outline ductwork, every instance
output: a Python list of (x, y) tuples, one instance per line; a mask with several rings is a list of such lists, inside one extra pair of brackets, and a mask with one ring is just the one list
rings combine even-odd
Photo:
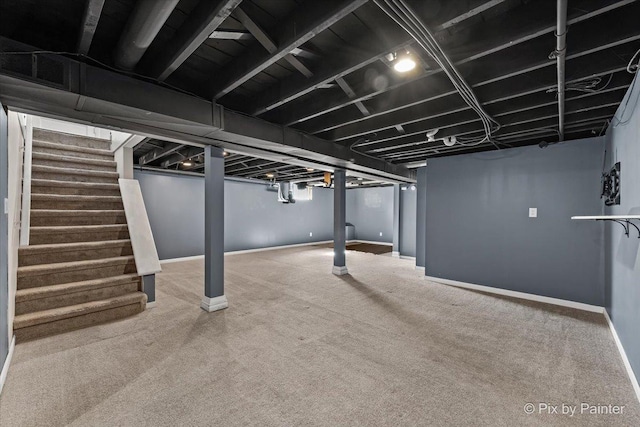
[(564, 141), (564, 125), (565, 103), (565, 69), (566, 47), (567, 19), (567, 6), (568, 0), (557, 0), (557, 22), (556, 37), (557, 41), (556, 50), (552, 53), (551, 57), (556, 59), (557, 63), (557, 89), (558, 105), (559, 125), (558, 129), (559, 137), (559, 141)]
[(139, 0), (134, 9), (119, 40), (114, 56), (115, 63), (118, 68), (129, 70), (134, 69), (174, 9), (179, 0)]

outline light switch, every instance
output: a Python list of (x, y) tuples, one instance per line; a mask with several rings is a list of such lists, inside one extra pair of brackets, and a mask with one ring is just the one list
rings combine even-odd
[(537, 208), (529, 208), (529, 217), (532, 218), (537, 218)]

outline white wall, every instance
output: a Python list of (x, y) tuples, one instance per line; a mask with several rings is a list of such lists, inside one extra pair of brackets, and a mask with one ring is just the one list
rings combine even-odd
[(11, 341), (13, 334), (13, 322), (15, 310), (15, 296), (17, 285), (18, 252), (20, 227), (23, 153), (24, 147), (24, 139), (17, 112), (9, 112), (8, 119), (8, 195), (9, 203), (8, 222), (9, 226), (8, 233), (8, 288), (9, 303), (8, 310), (8, 328), (9, 340)]

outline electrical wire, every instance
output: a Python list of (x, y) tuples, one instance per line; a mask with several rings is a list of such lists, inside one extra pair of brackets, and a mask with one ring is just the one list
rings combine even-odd
[[(620, 119), (617, 118), (615, 114), (612, 119), (614, 119), (618, 122), (613, 125), (613, 127), (624, 126), (632, 120), (634, 111), (635, 111), (638, 101), (640, 97), (640, 90), (636, 95), (634, 103), (629, 116), (626, 120), (623, 120), (631, 98), (631, 96), (634, 92), (635, 84), (638, 79), (637, 75), (633, 78), (633, 82), (628, 92), (629, 95), (626, 100), (625, 105), (620, 115)], [(627, 66), (626, 71), (632, 74), (636, 74), (640, 68), (640, 48), (632, 57)]]
[(86, 55), (78, 53), (62, 51), (36, 50), (34, 51), (10, 51), (0, 52), (0, 56), (23, 55), (32, 55), (36, 54), (47, 55), (64, 55), (77, 57), (85, 59), (117, 73), (146, 80), (180, 92), (186, 94), (197, 97), (201, 99), (207, 99), (194, 93), (174, 86), (158, 79), (133, 72), (118, 69)]
[(500, 128), (500, 124), (487, 113), (468, 84), (461, 75), (428, 29), (409, 5), (403, 0), (374, 0), (379, 7), (402, 28), (415, 39), (418, 43), (434, 60), (446, 74), (467, 105), (479, 115), (484, 129), (484, 138), (471, 142), (460, 141), (461, 145), (473, 146), (489, 142), (499, 149), (501, 149), (491, 134)]

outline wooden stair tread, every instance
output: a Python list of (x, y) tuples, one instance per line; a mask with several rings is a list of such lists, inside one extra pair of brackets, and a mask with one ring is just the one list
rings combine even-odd
[(84, 270), (107, 266), (126, 264), (132, 261), (135, 261), (134, 256), (121, 256), (117, 257), (87, 260), (34, 265), (18, 267), (17, 272), (17, 277), (20, 278), (50, 274), (54, 272), (65, 271)]
[(89, 165), (103, 166), (107, 167), (111, 167), (115, 168), (117, 164), (115, 161), (111, 160), (93, 159), (71, 156), (60, 155), (48, 153), (43, 153), (35, 152), (32, 154), (32, 158), (34, 161), (38, 160), (61, 161), (59, 162), (79, 163)]
[(75, 195), (57, 194), (37, 193), (33, 193), (32, 196), (32, 200), (39, 200), (58, 201), (62, 202), (67, 201), (76, 201), (117, 202), (121, 202), (122, 200), (121, 196), (114, 196), (92, 195)]
[(14, 329), (20, 329), (32, 326), (80, 316), (95, 312), (128, 305), (146, 302), (146, 295), (142, 292), (134, 292), (122, 296), (73, 305), (30, 313), (15, 316), (13, 325)]
[(120, 174), (116, 171), (103, 171), (87, 169), (75, 168), (70, 169), (66, 168), (52, 166), (40, 165), (35, 165), (35, 163), (32, 167), (32, 172), (42, 172), (59, 174), (64, 175), (79, 175), (88, 176), (90, 175), (100, 177), (111, 177), (118, 178)]
[(101, 155), (107, 157), (113, 158), (113, 152), (106, 150), (99, 149), (95, 148), (83, 147), (71, 145), (57, 143), (40, 139), (33, 139), (33, 147), (38, 148), (44, 148), (55, 149), (63, 151), (76, 152), (81, 153)]
[(30, 254), (53, 251), (60, 252), (66, 251), (87, 250), (111, 247), (125, 246), (131, 243), (131, 239), (120, 239), (116, 240), (97, 241), (83, 242), (62, 243), (50, 244), (32, 245), (19, 248), (19, 254)]
[(47, 187), (45, 186), (56, 187), (86, 188), (96, 189), (119, 190), (119, 184), (115, 183), (95, 183), (91, 182), (69, 181), (54, 180), (40, 179), (32, 179), (32, 186)]
[(137, 274), (124, 274), (120, 275), (104, 278), (44, 286), (34, 288), (20, 289), (16, 291), (16, 303), (42, 298), (46, 298), (70, 293), (90, 290), (134, 282), (140, 279)]
[(102, 225), (95, 225), (61, 226), (41, 226), (31, 227), (31, 232), (44, 233), (73, 233), (86, 232), (107, 231), (128, 230), (127, 224), (106, 224)]

